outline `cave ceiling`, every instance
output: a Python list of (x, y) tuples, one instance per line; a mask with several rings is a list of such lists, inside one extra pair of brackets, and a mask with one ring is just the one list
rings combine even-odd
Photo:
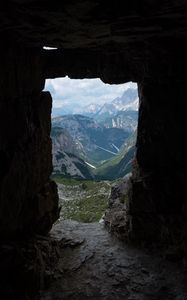
[(187, 22), (186, 18), (187, 8), (187, 3), (183, 0), (171, 1), (145, 0), (143, 1), (133, 0), (126, 2), (113, 1), (112, 3), (103, 1), (90, 1), (82, 0), (56, 1), (16, 0), (11, 1), (2, 1), (1, 5), (1, 33), (3, 31), (21, 43), (31, 46), (45, 46), (69, 49), (81, 48), (98, 49), (104, 48), (114, 52), (116, 48), (122, 47), (121, 51), (135, 44), (151, 43), (154, 40), (160, 40), (169, 39), (170, 37), (178, 39), (183, 38), (187, 33)]
[[(66, 51), (66, 60), (74, 58), (73, 63), (77, 53), (77, 61), (80, 57), (80, 65), (82, 57), (91, 64), (90, 56), (92, 59), (92, 63), (100, 64), (97, 60), (101, 61), (105, 60), (105, 66), (100, 66), (103, 71), (107, 64), (118, 65), (119, 60), (130, 75), (119, 81), (136, 80), (140, 77), (141, 69), (146, 67), (146, 63), (156, 60), (164, 64), (166, 60), (172, 61), (173, 57), (180, 57), (182, 62), (187, 52), (186, 38), (187, 36), (187, 3), (185, 0), (173, 0), (169, 1), (153, 0), (132, 0), (127, 2), (118, 1), (108, 2), (104, 1), (76, 0), (60, 1), (13, 0), (11, 1), (2, 1), (0, 5), (1, 40), (30, 47), (40, 48), (44, 46), (51, 47), (56, 47), (62, 50)], [(54, 52), (54, 56), (51, 60), (56, 63), (61, 53)], [(46, 69), (46, 77), (53, 76), (50, 71)], [(93, 64), (91, 68), (91, 73), (95, 73)], [(99, 74), (98, 67), (94, 76)], [(54, 70), (55, 77), (59, 72)], [(77, 76), (81, 77), (80, 71)], [(106, 82), (111, 80), (104, 79)]]

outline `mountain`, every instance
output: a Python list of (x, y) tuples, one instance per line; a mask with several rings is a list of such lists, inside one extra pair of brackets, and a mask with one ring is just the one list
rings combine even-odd
[[(53, 174), (59, 174), (68, 177), (87, 179), (95, 178), (101, 180), (111, 180), (122, 177), (131, 171), (132, 166), (131, 166), (136, 150), (135, 146), (136, 138), (136, 131), (126, 139), (126, 140), (122, 145), (117, 153), (108, 159), (104, 160), (104, 162), (100, 162), (96, 167), (91, 164), (86, 159), (85, 150), (82, 144), (75, 142), (72, 136), (66, 130), (59, 127), (53, 127), (52, 130), (51, 135), (53, 143)], [(80, 158), (81, 155), (84, 159)]]
[(51, 133), (52, 143), (53, 165), (53, 175), (55, 174), (59, 174), (70, 177), (79, 178), (85, 179), (85, 178), (89, 179), (93, 178), (92, 174), (91, 173), (90, 168), (83, 159), (79, 158), (82, 150), (82, 157), (84, 154), (84, 152), (80, 145), (76, 143), (75, 142), (71, 135), (69, 134), (67, 130), (59, 127), (52, 127)]
[(60, 174), (80, 178), (93, 178), (93, 176), (99, 179), (114, 179), (126, 175), (131, 169), (131, 162), (134, 156), (135, 152), (136, 131), (138, 115), (138, 98), (137, 91), (131, 88), (126, 90), (121, 97), (116, 98), (110, 103), (105, 103), (102, 107), (99, 105), (91, 104), (84, 107), (74, 107), (74, 111), (81, 111), (85, 115), (77, 114), (67, 114), (52, 118), (52, 125), (51, 136), (53, 143), (53, 156), (54, 174)]
[(104, 127), (109, 128), (121, 128), (130, 133), (134, 132), (135, 131), (137, 127), (138, 111), (128, 110), (126, 111), (120, 111), (115, 115), (107, 118), (100, 122)]
[(56, 150), (58, 151), (53, 150), (53, 175), (57, 175), (59, 174), (68, 177), (78, 178), (87, 179), (92, 179), (93, 177), (89, 168), (87, 164), (81, 159), (77, 156), (73, 154), (62, 151)]
[(53, 107), (52, 110), (52, 116), (54, 117), (67, 114), (71, 112), (70, 111), (65, 109), (64, 107), (58, 107), (60, 108)]
[(126, 141), (122, 146), (117, 156), (114, 157), (106, 161), (97, 168), (94, 173), (95, 174), (95, 178), (99, 179), (110, 180), (116, 179), (124, 176), (130, 172), (131, 172), (132, 168), (132, 162), (134, 158), (136, 150), (135, 143), (136, 145), (136, 139), (137, 131), (135, 131)]
[(55, 149), (55, 151), (59, 151), (68, 152), (77, 155), (79, 151), (78, 145), (77, 145), (72, 137), (66, 129), (59, 127), (52, 127), (51, 132), (51, 136), (53, 143), (53, 149)]
[(95, 115), (94, 118), (98, 121), (103, 121), (108, 118), (112, 116), (112, 117), (122, 111), (138, 111), (138, 94), (136, 89), (128, 88), (130, 89), (125, 90), (122, 96), (115, 99), (110, 103), (105, 103), (101, 108)]
[(52, 112), (52, 116), (54, 117), (58, 117), (62, 115), (73, 114), (78, 114), (86, 116), (95, 118), (96, 120), (100, 120), (110, 116), (114, 115), (120, 111), (134, 110), (138, 111), (138, 98), (137, 89), (133, 88), (127, 88), (129, 89), (125, 90), (121, 97), (118, 97), (113, 100), (109, 102), (103, 103), (105, 104), (92, 103), (85, 105), (85, 106), (80, 103), (76, 103), (69, 101), (64, 101), (62, 107), (53, 107)]
[(89, 137), (87, 133), (90, 129), (94, 129), (101, 128), (101, 126), (94, 120), (93, 119), (86, 116), (80, 115), (75, 115), (63, 115), (52, 119), (52, 127), (59, 127), (67, 130), (71, 135), (74, 139), (81, 140), (85, 140), (85, 138), (88, 138), (89, 140)]
[(118, 97), (112, 101), (112, 103), (115, 107), (117, 111), (135, 110), (138, 110), (138, 96), (137, 89), (134, 89), (130, 88), (126, 90), (125, 90), (121, 97)]
[(79, 114), (90, 117), (94, 117), (101, 108), (102, 105), (101, 105), (94, 103), (90, 103), (92, 104), (88, 104), (88, 105), (78, 109), (74, 110), (74, 113)]
[(85, 160), (92, 164), (96, 164), (99, 162), (110, 158), (118, 153), (119, 149), (123, 143), (129, 136), (129, 132), (128, 132), (121, 128), (107, 128), (92, 118), (80, 115), (67, 115), (58, 117), (52, 119), (52, 128), (56, 127), (64, 129), (68, 132), (73, 139), (77, 149), (80, 157)]

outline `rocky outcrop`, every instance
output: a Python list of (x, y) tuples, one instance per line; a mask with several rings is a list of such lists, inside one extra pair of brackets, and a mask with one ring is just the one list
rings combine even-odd
[(131, 178), (132, 174), (130, 173), (125, 176), (121, 182), (117, 183), (114, 184), (111, 188), (111, 192), (110, 196), (108, 200), (108, 208), (105, 213), (104, 217), (103, 217), (105, 225), (106, 225), (111, 233), (113, 233), (119, 238), (123, 240), (127, 240), (128, 238), (129, 222), (128, 210), (129, 198), (129, 191), (131, 188)]

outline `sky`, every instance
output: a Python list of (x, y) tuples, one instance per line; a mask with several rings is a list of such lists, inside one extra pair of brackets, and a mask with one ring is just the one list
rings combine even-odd
[(118, 97), (122, 95), (124, 91), (130, 87), (136, 88), (136, 83), (129, 82), (124, 84), (114, 85), (105, 84), (99, 79), (71, 79), (66, 76), (65, 78), (50, 79), (46, 80), (45, 89), (46, 91), (50, 91), (53, 99), (53, 108), (60, 108), (70, 104), (71, 105), (87, 106), (88, 104), (93, 103), (104, 104), (105, 102), (109, 102)]

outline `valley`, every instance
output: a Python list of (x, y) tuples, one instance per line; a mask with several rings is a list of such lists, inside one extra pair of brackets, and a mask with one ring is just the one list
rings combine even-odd
[(102, 107), (91, 104), (82, 109), (82, 114), (68, 114), (52, 118), (52, 125), (51, 136), (53, 144), (53, 175), (57, 174), (69, 177), (88, 179), (111, 180), (125, 176), (131, 169), (131, 163), (133, 159), (135, 151), (136, 133), (138, 114), (138, 98), (136, 89), (127, 89), (121, 96), (115, 99), (110, 103), (106, 103)]
[(52, 177), (56, 182), (58, 186), (59, 204), (62, 207), (60, 213), (60, 219), (65, 220), (72, 220), (84, 223), (103, 222), (102, 218), (109, 204), (108, 202), (111, 194), (111, 189), (117, 187), (123, 181), (123, 177), (132, 171), (132, 164), (136, 149), (135, 145), (137, 132), (138, 104), (137, 91), (134, 89), (129, 89), (124, 92), (122, 96), (115, 99), (110, 103), (107, 103), (101, 106), (91, 104), (80, 110), (80, 114), (66, 114), (52, 118), (52, 126), (51, 135), (53, 147), (53, 173)]

